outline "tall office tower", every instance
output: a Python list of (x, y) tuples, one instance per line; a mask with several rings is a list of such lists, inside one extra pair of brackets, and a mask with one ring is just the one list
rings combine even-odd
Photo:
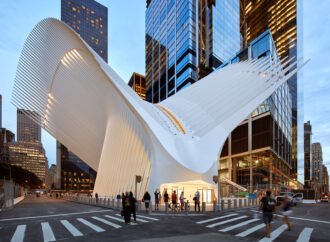
[(167, 1), (157, 0), (146, 0), (146, 8), (146, 82), (146, 100), (150, 102), (157, 103), (163, 100), (195, 82), (206, 75), (226, 61), (240, 50), (240, 35), (239, 30), (240, 26), (239, 9), (239, 0), (171, 0)]
[(67, 24), (77, 32), (107, 63), (108, 60), (108, 9), (104, 6), (97, 2), (93, 0), (61, 0), (61, 20)]
[[(86, 42), (89, 45), (107, 62), (108, 60), (108, 8), (93, 0), (61, 0), (61, 19), (79, 34)], [(96, 172), (91, 168), (82, 160), (63, 145), (57, 142), (57, 174), (58, 182), (56, 182), (56, 188), (60, 188), (66, 190), (73, 190), (85, 192), (89, 192), (94, 186), (96, 176)]]
[(322, 148), (320, 143), (312, 143), (312, 168), (313, 166), (312, 173), (312, 179), (316, 184), (321, 185), (322, 183), (322, 169), (323, 161)]
[[(279, 88), (240, 124), (229, 136), (224, 145), (220, 156), (219, 173), (222, 178), (224, 177), (252, 191), (271, 188), (279, 190), (290, 186), (290, 177), (291, 145), (292, 136), (291, 129), (291, 97), (287, 82)], [(221, 68), (229, 64), (241, 61), (256, 59), (266, 56), (270, 57), (275, 62), (279, 61), (277, 51), (272, 38), (271, 32), (267, 30), (251, 42), (227, 63), (219, 67)], [(228, 185), (223, 184), (222, 188), (223, 196), (233, 193), (232, 184)]]
[(304, 123), (304, 184), (305, 188), (311, 188), (312, 174), (312, 168), (311, 161), (312, 163), (311, 150), (311, 143), (312, 127), (310, 121), (306, 121), (308, 122)]
[(129, 86), (144, 100), (146, 100), (146, 96), (145, 81), (145, 77), (142, 75), (134, 72), (131, 77), (128, 83)]
[(41, 140), (41, 128), (34, 121), (29, 118), (32, 117), (36, 120), (40, 120), (40, 116), (36, 112), (22, 109), (17, 109), (17, 142), (8, 145), (9, 151), (9, 162), (13, 165), (20, 166), (25, 169), (33, 173), (44, 183), (46, 183), (48, 168), (48, 161), (45, 155), (45, 151), (42, 145)]
[(322, 165), (322, 185), (321, 189), (323, 193), (329, 194), (329, 176), (327, 168), (325, 165)]
[(7, 163), (9, 163), (9, 151), (8, 147), (10, 143), (11, 144), (14, 143), (15, 139), (15, 134), (9, 130), (5, 128), (0, 128), (0, 162)]
[[(241, 8), (241, 31), (243, 43), (243, 46), (247, 46), (252, 40), (256, 38), (262, 33), (268, 29), (271, 31), (279, 57), (280, 59), (297, 57), (300, 54), (297, 47), (302, 40), (299, 32), (302, 31), (300, 4), (298, 0), (240, 0)], [(292, 99), (292, 162), (291, 177), (295, 179), (297, 178), (297, 169), (298, 149), (297, 144), (298, 140), (297, 125), (302, 125), (303, 119), (298, 122), (298, 98), (297, 75), (294, 75), (288, 82)], [(302, 102), (302, 97), (300, 97), (299, 102)]]

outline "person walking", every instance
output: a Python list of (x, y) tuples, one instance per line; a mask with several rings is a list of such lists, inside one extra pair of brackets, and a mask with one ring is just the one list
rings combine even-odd
[(175, 190), (174, 190), (171, 197), (172, 201), (172, 207), (173, 205), (172, 209), (176, 209), (177, 207), (177, 195)]
[(126, 192), (124, 197), (123, 198), (123, 211), (124, 219), (126, 224), (130, 224), (131, 219), (130, 202), (130, 198), (128, 192)]
[(167, 190), (165, 190), (164, 195), (165, 210), (166, 214), (168, 210), (168, 208), (169, 196), (167, 192)]
[(182, 191), (179, 198), (180, 202), (180, 206), (181, 210), (183, 210), (184, 204), (184, 192)]
[(200, 195), (199, 191), (196, 191), (194, 198), (195, 208), (195, 213), (197, 209), (198, 206), (198, 212), (200, 212)]
[(159, 210), (159, 204), (161, 199), (161, 195), (159, 190), (157, 189), (156, 189), (154, 194), (155, 198), (155, 210)]
[(130, 215), (129, 215), (131, 219), (131, 215), (133, 214), (134, 224), (136, 224), (136, 199), (134, 197), (132, 192), (129, 193), (130, 210)]
[(151, 198), (150, 193), (149, 195), (148, 191), (146, 191), (143, 197), (143, 201), (145, 204), (146, 212), (148, 212), (150, 200)]
[(263, 220), (266, 226), (266, 237), (269, 238), (270, 238), (271, 227), (271, 223), (273, 219), (273, 214), (275, 211), (276, 200), (271, 197), (271, 191), (267, 191), (265, 196), (260, 200), (260, 204), (259, 211), (262, 210), (263, 214)]
[(285, 196), (282, 203), (281, 208), (281, 213), (284, 217), (283, 218), (284, 223), (287, 224), (288, 228), (288, 231), (291, 231), (291, 225), (289, 221), (289, 217), (288, 216), (292, 214), (291, 206), (289, 198), (286, 196)]
[(98, 204), (98, 193), (95, 193), (96, 204)]

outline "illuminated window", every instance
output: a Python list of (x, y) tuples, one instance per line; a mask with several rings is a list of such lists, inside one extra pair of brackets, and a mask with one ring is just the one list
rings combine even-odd
[(73, 9), (71, 10), (76, 11), (76, 8), (74, 7), (71, 8)]

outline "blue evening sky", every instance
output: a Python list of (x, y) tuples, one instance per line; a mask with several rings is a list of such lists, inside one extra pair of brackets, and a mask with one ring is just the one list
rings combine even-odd
[[(304, 121), (311, 120), (313, 132), (312, 142), (320, 142), (323, 149), (323, 159), (330, 171), (330, 97), (330, 69), (328, 60), (330, 55), (330, 16), (327, 12), (330, 8), (330, 1), (326, 0), (315, 1), (309, 0), (298, 0), (303, 2), (303, 47), (304, 59), (312, 59), (304, 69)], [(17, 63), (25, 40), (32, 28), (42, 19), (48, 17), (60, 18), (60, 0), (0, 0), (0, 93), (3, 97), (3, 126), (16, 134), (16, 110), (10, 101)], [(108, 7), (108, 27), (109, 39), (108, 43), (109, 63), (127, 82), (134, 71), (144, 74), (145, 66), (145, 58), (144, 54), (145, 48), (145, 25), (144, 21), (145, 11), (145, 0), (97, 0), (102, 4)], [(50, 164), (56, 163), (56, 149), (55, 140), (45, 132), (43, 132), (42, 140)]]

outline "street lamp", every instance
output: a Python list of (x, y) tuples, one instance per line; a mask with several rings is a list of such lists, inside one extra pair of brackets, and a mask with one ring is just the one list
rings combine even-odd
[(137, 199), (137, 183), (140, 183), (142, 181), (142, 177), (138, 175), (136, 175), (135, 178), (135, 199)]
[(221, 195), (220, 188), (221, 190), (220, 179), (220, 174), (217, 176), (213, 176), (213, 180), (215, 184), (218, 184), (218, 201), (217, 203), (218, 207), (218, 211), (220, 211), (220, 199)]

